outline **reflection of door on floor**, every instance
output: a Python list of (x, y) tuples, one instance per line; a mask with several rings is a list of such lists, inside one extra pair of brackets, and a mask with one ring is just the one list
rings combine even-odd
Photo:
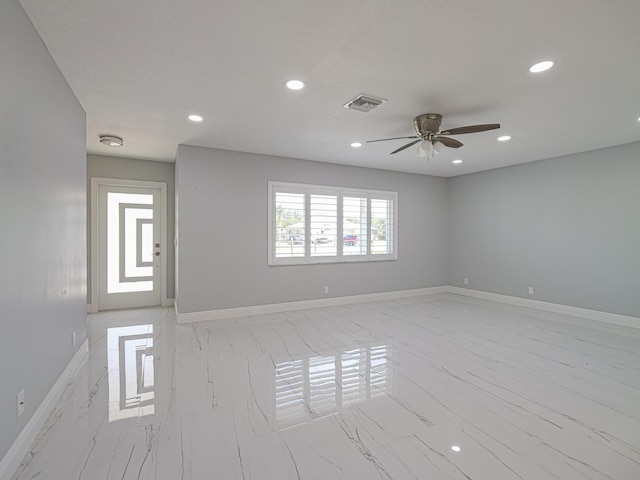
[(164, 247), (161, 237), (161, 218), (160, 205), (163, 192), (162, 187), (138, 186), (130, 185), (124, 186), (102, 183), (98, 179), (94, 179), (97, 189), (97, 227), (96, 236), (97, 262), (92, 262), (98, 272), (93, 277), (97, 282), (97, 288), (91, 288), (97, 295), (97, 304), (98, 310), (152, 306), (161, 306), (161, 265)]

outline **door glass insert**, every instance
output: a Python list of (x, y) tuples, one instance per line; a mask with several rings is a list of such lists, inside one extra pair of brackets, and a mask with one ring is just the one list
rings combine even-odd
[(138, 244), (140, 248), (140, 251), (137, 256), (138, 261), (137, 266), (144, 266), (151, 265), (153, 260), (153, 224), (151, 220), (145, 221), (142, 219), (138, 219), (139, 230), (138, 234), (141, 238), (141, 244)]
[(153, 291), (153, 194), (136, 194), (112, 192), (108, 192), (107, 199), (107, 293), (119, 293)]

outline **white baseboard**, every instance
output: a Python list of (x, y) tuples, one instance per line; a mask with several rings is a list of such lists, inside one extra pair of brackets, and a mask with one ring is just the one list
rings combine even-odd
[(85, 340), (55, 383), (31, 418), (29, 420), (0, 463), (0, 480), (10, 480), (17, 470), (25, 456), (28, 452), (43, 426), (59, 400), (64, 390), (73, 379), (88, 356), (88, 340)]
[(212, 321), (299, 310), (344, 305), (349, 304), (392, 299), (440, 293), (451, 293), (546, 311), (613, 324), (635, 328), (640, 328), (640, 318), (598, 311), (505, 295), (486, 292), (451, 286), (442, 286), (425, 288), (341, 297), (337, 297), (282, 303), (183, 313), (179, 313), (178, 300), (173, 301), (178, 325), (204, 321)]
[(179, 313), (177, 300), (175, 304), (177, 324), (184, 324), (196, 322), (218, 320), (259, 315), (315, 308), (344, 305), (349, 304), (401, 298), (447, 292), (447, 287), (431, 287), (416, 289), (337, 297), (273, 304), (251, 306), (186, 313)]
[(166, 298), (162, 303), (161, 307), (173, 307), (175, 304), (175, 299), (173, 298)]
[(448, 293), (456, 294), (508, 304), (525, 307), (593, 320), (613, 324), (635, 328), (640, 328), (640, 318), (575, 307), (529, 299), (462, 288), (449, 286), (451, 287), (446, 287)]

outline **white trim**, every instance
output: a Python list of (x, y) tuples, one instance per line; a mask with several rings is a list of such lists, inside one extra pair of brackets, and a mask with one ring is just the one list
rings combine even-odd
[(635, 328), (640, 328), (640, 318), (587, 309), (559, 304), (487, 292), (480, 291), (457, 287), (449, 286), (447, 289), (448, 293), (456, 294), (508, 304), (525, 307), (582, 318), (623, 326)]
[(396, 291), (328, 298), (273, 304), (240, 307), (187, 313), (179, 313), (177, 301), (175, 305), (177, 324), (184, 324), (202, 321), (208, 321), (251, 316), (307, 309), (342, 305), (374, 301), (386, 300), (440, 293), (446, 293), (447, 287), (430, 287), (419, 289)]
[(443, 293), (451, 293), (508, 304), (531, 308), (623, 326), (635, 328), (640, 328), (640, 318), (534, 300), (450, 286), (441, 286), (407, 290), (328, 298), (273, 304), (250, 306), (184, 313), (179, 313), (178, 300), (174, 301), (177, 323), (186, 324), (203, 321), (212, 321), (299, 310), (343, 305), (373, 301), (396, 299), (415, 296)]
[(50, 414), (52, 412), (67, 386), (74, 378), (88, 357), (88, 340), (85, 340), (46, 396), (38, 408), (26, 424), (4, 457), (0, 462), (0, 480), (10, 480), (19, 467), (26, 454), (28, 453)]
[(98, 185), (151, 188), (160, 189), (160, 213), (161, 229), (160, 233), (161, 239), (161, 244), (165, 245), (164, 249), (165, 253), (161, 266), (160, 277), (160, 284), (161, 306), (168, 304), (167, 294), (168, 256), (168, 236), (167, 213), (168, 204), (167, 193), (167, 184), (164, 182), (157, 182), (99, 177), (91, 177), (91, 243), (90, 247), (91, 279), (91, 311), (87, 313), (96, 313), (98, 310), (98, 254)]

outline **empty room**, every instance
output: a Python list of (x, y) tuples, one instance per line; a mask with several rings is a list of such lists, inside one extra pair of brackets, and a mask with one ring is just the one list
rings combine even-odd
[(441, 0), (374, 1), (6, 0), (0, 4), (0, 257), (0, 480), (254, 479), (638, 480), (640, 473), (640, 4), (634, 0), (499, 1)]

